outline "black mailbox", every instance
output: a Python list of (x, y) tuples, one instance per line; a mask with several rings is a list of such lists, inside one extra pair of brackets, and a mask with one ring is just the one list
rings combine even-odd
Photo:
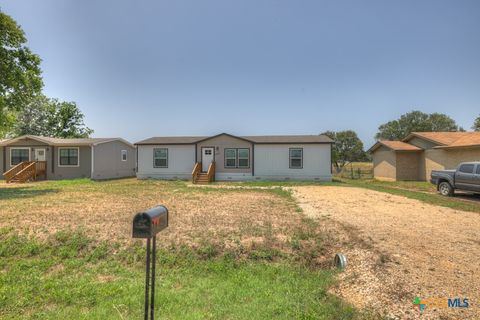
[(133, 220), (133, 238), (150, 238), (155, 237), (156, 234), (167, 227), (168, 227), (168, 209), (163, 206), (157, 206), (146, 211), (136, 214)]

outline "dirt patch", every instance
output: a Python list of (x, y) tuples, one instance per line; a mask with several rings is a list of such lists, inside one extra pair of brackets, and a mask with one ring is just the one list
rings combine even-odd
[(439, 207), (399, 196), (363, 189), (344, 187), (333, 187), (307, 186), (294, 188), (297, 199), (307, 215), (327, 221), (330, 228), (336, 230), (339, 238), (343, 239), (336, 248), (347, 255), (349, 266), (340, 276), (341, 282), (333, 291), (359, 307), (372, 307), (376, 310), (384, 310), (388, 316), (400, 319), (413, 319), (421, 317), (419, 311), (415, 309), (412, 302), (415, 297), (430, 298), (469, 297), (470, 309), (458, 309), (428, 308), (421, 316), (424, 319), (480, 319), (480, 264), (477, 260), (480, 256), (480, 214)]
[[(83, 233), (100, 241), (115, 241), (126, 247), (139, 240), (132, 240), (131, 224), (134, 214), (162, 203), (169, 208), (170, 226), (158, 236), (158, 245), (167, 248), (178, 248), (185, 246), (204, 251), (206, 256), (228, 251), (243, 256), (249, 256), (253, 250), (261, 257), (279, 256), (279, 252), (301, 256), (308, 251), (310, 256), (301, 258), (320, 261), (321, 257), (312, 253), (325, 244), (310, 241), (319, 234), (325, 234), (320, 230), (314, 230), (308, 238), (297, 239), (299, 234), (307, 233), (311, 228), (309, 222), (304, 221), (304, 216), (298, 213), (295, 201), (285, 193), (279, 195), (271, 188), (250, 189), (244, 188), (223, 189), (219, 188), (202, 188), (192, 187), (182, 182), (126, 180), (78, 183), (78, 185), (64, 185), (51, 182), (6, 186), (8, 192), (1, 190), (4, 198), (0, 200), (0, 227), (12, 228), (19, 233), (45, 239), (59, 231), (80, 229)], [(292, 246), (292, 238), (297, 240)]]

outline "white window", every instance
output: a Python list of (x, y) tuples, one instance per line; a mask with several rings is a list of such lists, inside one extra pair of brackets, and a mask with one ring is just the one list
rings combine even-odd
[(301, 148), (290, 148), (289, 151), (289, 168), (294, 169), (302, 169), (303, 167), (303, 149)]
[(168, 149), (166, 148), (154, 148), (153, 151), (153, 164), (154, 168), (168, 168)]
[(30, 161), (30, 148), (11, 148), (10, 151), (10, 165), (13, 166), (25, 161)]
[(74, 147), (72, 148), (59, 148), (58, 153), (59, 151), (59, 167), (78, 167), (79, 165), (79, 149), (78, 147)]
[(238, 153), (237, 151), (238, 157), (238, 168), (249, 168), (249, 149), (238, 149)]
[(121, 150), (121, 160), (123, 161), (127, 161), (127, 150)]
[(249, 153), (250, 150), (247, 148), (240, 148), (236, 149), (234, 148), (226, 148), (225, 151), (225, 168), (250, 168)]
[(224, 167), (227, 168), (236, 168), (237, 150), (238, 149), (225, 149), (225, 163)]

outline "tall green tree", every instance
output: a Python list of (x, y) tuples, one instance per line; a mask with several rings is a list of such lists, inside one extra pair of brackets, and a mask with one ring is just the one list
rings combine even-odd
[(47, 136), (65, 138), (80, 138), (89, 137), (94, 131), (84, 125), (84, 116), (74, 102), (63, 102), (40, 95), (36, 97), (18, 114), (17, 121), (14, 127), (15, 135), (25, 135), (29, 134), (34, 135)]
[(375, 137), (378, 140), (401, 140), (407, 136), (412, 132), (430, 132), (453, 131), (464, 131), (464, 129), (456, 124), (455, 120), (444, 114), (438, 113), (427, 114), (420, 111), (413, 111), (403, 115), (397, 120), (390, 121), (380, 126)]
[(480, 130), (480, 116), (478, 116), (475, 120), (473, 125), (472, 128), (475, 131), (479, 132)]
[(13, 130), (15, 136), (27, 135), (50, 136), (51, 132), (49, 125), (50, 118), (49, 109), (49, 99), (43, 95), (38, 95), (31, 100), (18, 114), (14, 125)]
[(27, 41), (24, 32), (16, 22), (8, 15), (0, 11), (0, 134), (5, 135), (14, 123), (16, 113), (24, 108), (34, 96), (40, 93), (43, 86), (41, 75), (40, 62), (39, 56), (35, 54), (25, 45)]
[(349, 130), (336, 132), (334, 131), (327, 131), (322, 134), (329, 136), (335, 142), (332, 147), (332, 163), (337, 171), (340, 172), (345, 165), (350, 162), (361, 161), (365, 161), (367, 158), (362, 141), (358, 137), (355, 131)]
[(87, 127), (84, 122), (84, 115), (77, 106), (75, 102), (62, 102), (55, 99), (51, 99), (50, 114), (50, 120), (49, 125), (51, 128), (52, 132), (51, 136), (63, 138), (85, 138), (90, 136), (93, 132), (93, 130)]

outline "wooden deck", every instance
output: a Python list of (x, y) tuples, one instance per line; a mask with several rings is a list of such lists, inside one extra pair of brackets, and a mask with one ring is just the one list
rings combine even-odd
[(46, 161), (25, 161), (18, 164), (9, 170), (4, 173), (3, 174), (7, 183), (16, 182), (21, 183), (31, 181), (37, 181), (38, 177), (42, 176), (46, 179), (46, 171), (47, 166)]

